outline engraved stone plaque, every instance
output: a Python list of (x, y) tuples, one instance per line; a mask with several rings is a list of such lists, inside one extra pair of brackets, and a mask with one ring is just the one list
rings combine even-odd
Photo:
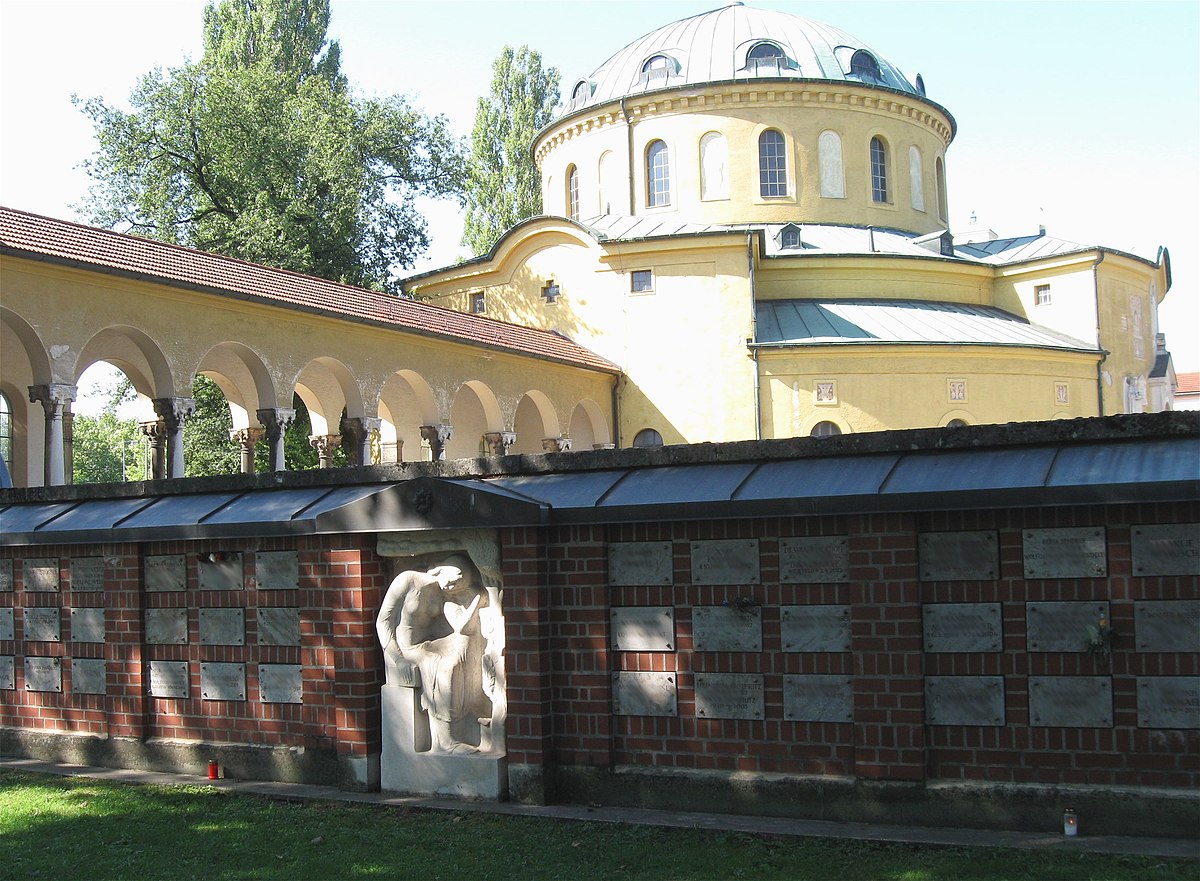
[(850, 608), (846, 605), (805, 605), (801, 606), (782, 606), (781, 611), (781, 639), (783, 652), (848, 652), (851, 648)]
[(25, 687), (27, 691), (38, 692), (62, 692), (62, 662), (60, 658), (54, 657), (25, 657)]
[(1034, 652), (1082, 652), (1087, 650), (1087, 626), (1097, 624), (1100, 619), (1109, 619), (1108, 602), (1085, 601), (1081, 602), (1034, 602), (1026, 603), (1027, 649)]
[(149, 677), (150, 693), (151, 697), (180, 698), (186, 698), (189, 693), (189, 684), (188, 665), (186, 661), (175, 661), (153, 660), (149, 662), (150, 673)]
[(300, 630), (300, 617), (299, 608), (261, 608), (257, 609), (258, 635), (258, 645), (297, 646), (301, 645)]
[(1139, 576), (1159, 576), (1200, 575), (1200, 523), (1143, 525), (1132, 527), (1130, 536), (1133, 574)]
[(299, 571), (298, 554), (294, 551), (260, 551), (255, 554), (256, 577), (257, 587), (262, 590), (281, 589), (297, 589), (299, 585)]
[(994, 580), (998, 577), (999, 569), (998, 537), (996, 531), (967, 531), (963, 532), (942, 532), (921, 534), (919, 541), (920, 576), (922, 581)]
[(1200, 600), (1165, 600), (1140, 602), (1134, 604), (1134, 621), (1137, 652), (1191, 652), (1200, 651)]
[(92, 592), (104, 590), (104, 559), (100, 557), (82, 557), (72, 559), (70, 563), (71, 583), (71, 591), (76, 592)]
[(1188, 676), (1137, 677), (1138, 713), (1138, 726), (1144, 728), (1200, 729), (1200, 677)]
[(693, 607), (693, 638), (695, 651), (737, 651), (762, 652), (762, 616), (760, 607), (739, 608), (730, 606)]
[(1107, 577), (1106, 539), (1104, 527), (1070, 527), (1024, 530), (1023, 538), (1024, 578), (1029, 579), (1081, 578)]
[(638, 716), (660, 716), (673, 717), (677, 715), (677, 691), (676, 674), (668, 672), (623, 672), (613, 673), (613, 711), (615, 715)]
[[(201, 554), (198, 565), (198, 577), (200, 590), (239, 590), (243, 588), (243, 562), (241, 553), (228, 553), (211, 555)], [(210, 561), (209, 556), (216, 557)]]
[(1000, 603), (949, 603), (945, 604), (928, 604), (923, 607), (923, 629), (925, 650), (929, 652), (948, 653), (979, 652), (998, 652), (1002, 650), (1002, 612)]
[(56, 608), (25, 608), (24, 613), (24, 637), (25, 641), (44, 642), (61, 642), (61, 624), (60, 609)]
[(57, 558), (51, 559), (27, 559), (23, 561), (23, 581), (26, 591), (56, 591), (60, 590), (59, 562)]
[(183, 555), (166, 555), (164, 556), (147, 556), (144, 560), (144, 569), (145, 589), (152, 592), (169, 591), (183, 591), (186, 587), (186, 563)]
[(761, 674), (715, 673), (696, 673), (695, 678), (696, 715), (700, 718), (745, 719), (763, 719), (765, 714), (765, 703), (763, 681)]
[(182, 608), (163, 608), (159, 609), (146, 609), (145, 614), (145, 639), (148, 644), (186, 644), (188, 640), (187, 629), (187, 610)]
[(240, 608), (201, 608), (199, 612), (200, 645), (219, 645), (240, 646), (245, 644), (244, 610)]
[(200, 666), (201, 684), (201, 697), (206, 700), (246, 701), (246, 686), (245, 663), (226, 663), (202, 662)]
[(1032, 676), (1028, 678), (1029, 688), (1029, 705), (1030, 725), (1036, 727), (1088, 727), (1103, 728), (1112, 727), (1112, 693), (1111, 678), (1106, 676), (1054, 676), (1036, 677)]
[(13, 608), (0, 608), (0, 641), (11, 641), (15, 639), (14, 612)]
[(841, 536), (821, 537), (782, 538), (779, 542), (779, 567), (781, 583), (843, 583), (849, 581), (848, 542), (846, 538)]
[(301, 666), (297, 664), (259, 664), (259, 678), (260, 700), (265, 703), (302, 703), (303, 692)]
[(668, 585), (673, 583), (673, 551), (671, 542), (620, 542), (610, 544), (608, 548), (609, 581), (610, 585)]
[(75, 608), (70, 611), (71, 642), (103, 643), (105, 639), (105, 610), (101, 608)]
[(693, 541), (691, 545), (692, 583), (699, 585), (747, 585), (760, 583), (759, 541), (755, 539)]
[(14, 590), (13, 561), (10, 559), (0, 560), (0, 592), (10, 592)]
[(610, 609), (611, 632), (613, 649), (621, 651), (640, 651), (669, 652), (675, 650), (673, 607), (614, 607)]
[(71, 692), (78, 694), (106, 694), (106, 663), (104, 659), (92, 659), (72, 659), (71, 664)]
[(784, 719), (790, 721), (803, 721), (845, 723), (853, 721), (853, 690), (852, 677), (840, 675), (785, 675), (783, 679), (784, 697)]
[(15, 665), (13, 656), (0, 656), (0, 690), (15, 690)]
[(1005, 724), (1004, 681), (1003, 676), (926, 676), (925, 683), (926, 719), (930, 725), (999, 726)]

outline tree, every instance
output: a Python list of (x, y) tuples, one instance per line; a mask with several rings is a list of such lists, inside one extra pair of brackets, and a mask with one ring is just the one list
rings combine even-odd
[(555, 67), (543, 68), (540, 54), (523, 45), (518, 51), (506, 46), (494, 63), (490, 96), (478, 100), (465, 185), (466, 212), (462, 242), (478, 254), (487, 253), (503, 232), (525, 219), (542, 212), (540, 180), (530, 152), (535, 134), (551, 121), (559, 98), (559, 72)]
[(87, 483), (118, 482), (141, 479), (145, 477), (145, 439), (136, 420), (119, 418), (117, 411), (121, 404), (134, 399), (132, 385), (127, 378), (123, 378), (105, 390), (108, 397), (100, 413), (95, 416), (76, 414), (72, 421), (72, 456), (73, 482), (79, 484)]
[(229, 436), (233, 426), (231, 413), (226, 397), (216, 382), (203, 374), (197, 374), (193, 380), (192, 395), (195, 405), (194, 413), (184, 421), (184, 448), (185, 476), (192, 477), (239, 473), (240, 465), (240, 448)]
[(87, 166), (94, 183), (84, 207), (93, 223), (355, 285), (398, 291), (395, 269), (409, 266), (428, 245), (427, 224), (414, 205), (417, 195), (457, 196), (461, 188), (462, 152), (442, 116), (431, 118), (409, 106), (404, 98), (360, 99), (351, 94), (341, 73), (338, 45), (326, 42), (329, 0), (227, 0), (205, 11), (205, 52), (201, 62), (145, 75), (131, 96), (129, 113), (96, 99), (76, 100), (95, 125), (99, 148)]

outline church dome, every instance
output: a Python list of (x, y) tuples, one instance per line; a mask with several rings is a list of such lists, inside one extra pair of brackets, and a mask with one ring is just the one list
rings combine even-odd
[(924, 85), (919, 74), (912, 83), (901, 71), (860, 40), (835, 27), (783, 12), (751, 8), (738, 2), (665, 25), (625, 46), (587, 77), (573, 81), (566, 96), (564, 115), (640, 93), (713, 83), (765, 79), (788, 79), (838, 81), (877, 86), (924, 98)]

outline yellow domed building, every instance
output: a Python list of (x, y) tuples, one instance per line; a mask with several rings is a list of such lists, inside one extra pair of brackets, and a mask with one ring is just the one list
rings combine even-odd
[(911, 79), (870, 46), (835, 28), (789, 14), (734, 4), (666, 25), (625, 46), (591, 74), (567, 84), (564, 111), (531, 145), (542, 181), (544, 213), (509, 230), (486, 256), (408, 279), (407, 292), (430, 303), (559, 332), (622, 368), (613, 403), (617, 446), (735, 440), (1078, 417), (1169, 409), (1169, 356), (1157, 327), (1157, 305), (1171, 285), (1167, 251), (1154, 262), (1109, 248), (1076, 244), (1044, 233), (1000, 240), (986, 230), (955, 236), (948, 227), (949, 151), (957, 127), (951, 113), (928, 95), (921, 75)]

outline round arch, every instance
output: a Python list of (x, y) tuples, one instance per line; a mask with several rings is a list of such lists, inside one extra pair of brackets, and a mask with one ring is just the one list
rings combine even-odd
[(822, 411), (811, 414), (802, 421), (799, 436), (812, 436), (815, 428), (822, 423), (829, 423), (837, 427), (840, 434), (853, 434), (852, 429), (842, 415), (831, 412)]
[(969, 411), (961, 409), (953, 409), (942, 414), (938, 421), (938, 427), (946, 428), (952, 422), (956, 421), (968, 425), (973, 425), (978, 424), (979, 420)]
[(203, 356), (195, 372), (205, 374), (220, 387), (230, 406), (234, 429), (242, 429), (257, 425), (257, 409), (278, 407), (278, 399), (273, 380), (258, 354), (244, 344), (230, 341), (217, 344)]
[(340, 361), (332, 357), (322, 356), (312, 360), (299, 372), (294, 384), (295, 393), (301, 398), (309, 412), (313, 436), (340, 434), (340, 421), (343, 410), (349, 418), (364, 416), (364, 403), (358, 384), (350, 370)]
[(478, 380), (468, 380), (457, 389), (451, 409), (450, 420), (453, 432), (445, 448), (445, 459), (476, 458), (483, 452), (483, 437), (486, 433), (502, 431), (504, 427), (497, 397), (488, 385)]
[(589, 399), (584, 399), (577, 403), (571, 415), (568, 434), (572, 439), (573, 449), (580, 450), (607, 447), (613, 443), (611, 433), (603, 412), (597, 403)]
[[(0, 348), (0, 364), (4, 376), (28, 375), (31, 385), (47, 384), (55, 380), (52, 371), (49, 355), (37, 331), (19, 315), (10, 309), (0, 306), (0, 341), (4, 341)], [(10, 363), (10, 358), (17, 358), (19, 353), (24, 355), (24, 369), (19, 369), (17, 364)], [(12, 337), (7, 341), (2, 340), (7, 336)]]
[(381, 419), (380, 432), (380, 461), (386, 463), (415, 460), (422, 449), (421, 426), (439, 425), (443, 421), (433, 390), (424, 377), (412, 370), (404, 369), (395, 372), (388, 377), (380, 393), (376, 409)]
[(86, 369), (98, 362), (108, 362), (122, 371), (128, 378), (139, 396), (144, 398), (189, 397), (191, 374), (187, 375), (188, 387), (181, 390), (176, 387), (175, 372), (159, 345), (142, 330), (129, 326), (110, 326), (95, 333), (82, 348), (76, 362), (73, 380), (77, 383)]

